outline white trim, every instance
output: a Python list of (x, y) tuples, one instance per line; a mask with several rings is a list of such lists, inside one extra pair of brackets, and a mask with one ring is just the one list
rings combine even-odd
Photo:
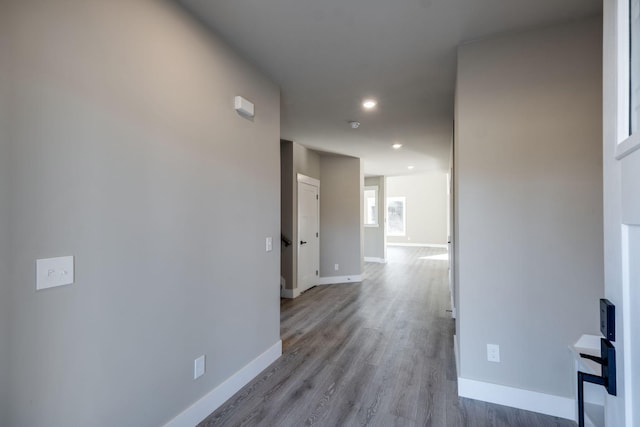
[(286, 289), (281, 289), (280, 295), (282, 299), (283, 298), (293, 299), (298, 297), (301, 293), (298, 288), (292, 289), (288, 289), (284, 288)]
[(535, 412), (567, 419), (575, 421), (575, 400), (571, 398), (563, 397), (532, 391), (474, 380), (458, 377), (458, 396), (464, 397)]
[(297, 176), (297, 182), (302, 182), (313, 186), (320, 187), (320, 181), (317, 179), (298, 173)]
[(384, 264), (386, 263), (386, 259), (377, 257), (364, 257), (364, 261), (367, 262), (379, 263)]
[[(459, 375), (460, 370), (459, 365), (459, 357), (458, 342), (457, 335), (453, 335), (453, 344), (454, 352), (456, 367), (456, 373)], [(458, 380), (460, 379), (458, 376)]]
[(211, 391), (193, 404), (166, 424), (165, 427), (191, 427), (195, 426), (224, 403), (238, 391), (252, 380), (282, 355), (282, 341), (279, 340), (272, 346)]
[(640, 132), (637, 132), (621, 142), (616, 146), (616, 160), (621, 160), (640, 148)]
[(324, 277), (320, 277), (317, 284), (320, 285), (338, 284), (347, 283), (354, 283), (362, 281), (362, 275), (352, 275), (350, 276), (340, 276)]
[(635, 364), (632, 360), (632, 339), (631, 334), (632, 330), (631, 321), (631, 311), (632, 307), (631, 292), (630, 267), (629, 262), (630, 256), (629, 229), (630, 225), (622, 224), (621, 238), (622, 282), (622, 305), (623, 335), (624, 377), (625, 415), (627, 425), (633, 426), (633, 420), (634, 416), (632, 396), (634, 391), (632, 385), (633, 371), (635, 368)]
[(640, 149), (640, 132), (637, 132), (622, 141), (616, 146), (615, 157), (617, 160), (621, 160), (625, 157)]
[(615, 1), (616, 13), (616, 63), (615, 72), (617, 76), (616, 84), (617, 86), (616, 134), (616, 141), (618, 144), (624, 141), (629, 136), (630, 104), (629, 90), (630, 86), (629, 70), (630, 66), (629, 47), (630, 30), (629, 15), (629, 5), (628, 1)]
[(389, 242), (388, 241), (387, 246), (391, 246), (410, 247), (428, 247), (443, 248), (447, 249), (448, 248), (448, 244), (443, 244), (421, 243), (393, 243)]

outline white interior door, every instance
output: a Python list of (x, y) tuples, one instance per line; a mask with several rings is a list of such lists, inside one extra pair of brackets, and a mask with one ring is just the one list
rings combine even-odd
[(303, 292), (317, 284), (319, 275), (319, 181), (302, 175), (298, 175), (298, 240), (297, 244), (298, 250), (297, 276), (298, 280), (297, 283), (299, 292)]
[(624, 297), (623, 308), (623, 333), (625, 369), (625, 389), (627, 426), (638, 426), (640, 422), (640, 280), (640, 217), (640, 150), (634, 154), (634, 160), (623, 160), (623, 170), (627, 168), (626, 162), (629, 167), (634, 164), (637, 169), (634, 173), (636, 179), (634, 196), (636, 205), (634, 215), (630, 222), (623, 225), (623, 293)]
[(604, 77), (603, 122), (604, 132), (603, 161), (604, 166), (605, 294), (616, 306), (616, 356), (618, 373), (617, 380), (617, 396), (607, 396), (605, 410), (607, 426), (640, 427), (640, 0), (604, 0)]

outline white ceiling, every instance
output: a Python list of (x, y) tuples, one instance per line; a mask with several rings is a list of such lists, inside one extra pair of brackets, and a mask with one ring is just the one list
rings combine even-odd
[[(399, 175), (409, 173), (408, 165), (415, 166), (411, 174), (438, 169), (447, 171), (452, 130), (457, 46), (464, 42), (497, 34), (528, 29), (595, 15), (601, 13), (602, 0), (185, 0), (179, 1), (272, 79), (281, 87), (281, 137), (315, 149), (363, 158), (366, 175)], [(377, 98), (378, 105), (373, 111), (365, 112), (360, 103), (367, 97)], [(360, 129), (350, 129), (348, 120), (361, 121)], [(404, 145), (400, 151), (390, 148), (394, 141)]]

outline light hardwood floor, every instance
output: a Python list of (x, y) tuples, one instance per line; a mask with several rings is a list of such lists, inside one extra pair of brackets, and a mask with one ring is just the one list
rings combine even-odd
[(453, 347), (454, 321), (450, 318), (447, 279), (447, 260), (442, 260), (445, 249), (390, 247), (388, 253), (389, 261), (386, 265), (366, 264), (363, 283), (314, 287), (295, 300), (281, 300), (281, 333), (284, 355), (201, 423), (199, 427), (222, 426), (475, 426), (575, 426), (574, 422), (473, 400), (458, 398)]

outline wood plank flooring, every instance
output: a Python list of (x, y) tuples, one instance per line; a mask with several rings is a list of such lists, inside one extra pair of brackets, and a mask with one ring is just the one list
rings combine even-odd
[(203, 421), (199, 427), (224, 426), (472, 426), (575, 426), (570, 421), (458, 397), (453, 347), (454, 321), (450, 318), (447, 279), (447, 261), (442, 259), (445, 249), (391, 247), (388, 252), (389, 262), (385, 264), (366, 264), (363, 283), (314, 287), (295, 300), (281, 300), (281, 335), (283, 342), (283, 356)]

